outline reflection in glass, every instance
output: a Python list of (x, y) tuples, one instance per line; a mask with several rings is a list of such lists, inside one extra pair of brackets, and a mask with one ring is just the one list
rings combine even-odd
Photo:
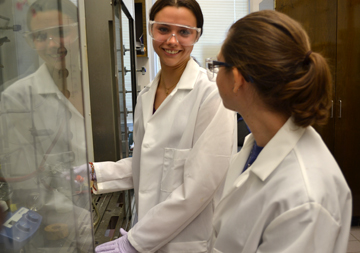
[[(10, 82), (5, 77), (1, 84), (2, 88), (0, 99), (0, 199), (6, 216), (4, 225), (0, 231), (0, 252), (23, 250), (29, 252), (67, 251), (65, 252), (93, 252), (90, 207), (90, 196), (88, 175), (74, 177), (71, 169), (87, 162), (85, 136), (79, 43), (77, 7), (69, 0), (37, 0), (30, 6), (25, 5), (20, 9), (10, 10), (16, 5), (14, 0), (14, 4), (7, 6), (7, 11), (0, 7), (0, 15), (14, 12), (14, 20), (21, 19), (26, 22), (21, 31), (21, 39), (28, 42), (26, 51), (37, 56), (33, 58), (32, 66), (39, 66), (33, 73), (24, 77), (20, 70), (19, 58), (15, 59), (19, 64), (5, 66), (2, 70), (2, 76), (13, 76), (9, 73), (18, 73), (17, 80)], [(3, 59), (5, 47), (1, 47), (1, 62), (14, 61), (11, 57)], [(25, 51), (17, 48), (18, 43), (14, 39), (11, 46), (14, 51)], [(12, 57), (22, 57), (21, 55), (14, 53)]]

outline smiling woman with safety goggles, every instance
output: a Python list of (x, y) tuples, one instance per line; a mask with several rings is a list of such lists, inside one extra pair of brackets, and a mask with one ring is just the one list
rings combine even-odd
[(197, 42), (200, 37), (201, 32), (201, 28), (194, 27), (190, 27), (185, 25), (168, 23), (166, 22), (158, 22), (153, 20), (149, 22), (149, 32), (151, 37), (155, 40), (159, 42), (163, 42), (168, 41), (171, 37), (175, 37), (178, 43), (184, 46), (192, 46)]
[(153, 81), (144, 87), (139, 94), (135, 111), (134, 128), (135, 144), (132, 158), (128, 158), (117, 162), (93, 163), (96, 189), (94, 191), (98, 194), (134, 186), (137, 206), (138, 221), (128, 232), (122, 231), (123, 237), (96, 247), (96, 253), (132, 252), (210, 252), (211, 224), (213, 215), (214, 197), (226, 173), (231, 154), (237, 148), (237, 139), (235, 135), (236, 118), (234, 113), (223, 107), (215, 82), (210, 82), (204, 69), (199, 66), (191, 56), (194, 45), (200, 38), (203, 25), (203, 16), (199, 4), (194, 0), (157, 0), (151, 9), (149, 19), (149, 31), (154, 49), (160, 60), (161, 69)]

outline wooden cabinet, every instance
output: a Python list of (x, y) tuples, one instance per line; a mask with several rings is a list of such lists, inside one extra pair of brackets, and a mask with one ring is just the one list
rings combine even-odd
[(338, 0), (337, 25), (337, 57), (336, 80), (336, 92), (334, 97), (336, 102), (336, 114), (334, 155), (339, 164), (342, 169), (352, 191), (353, 197), (353, 216), (360, 217), (360, 164), (357, 159), (360, 155), (360, 60), (360, 0)]
[(317, 129), (337, 161), (351, 189), (353, 196), (353, 217), (360, 218), (360, 166), (357, 159), (360, 155), (360, 38), (360, 0), (330, 0), (326, 1), (318, 0), (304, 0), (300, 1), (290, 0), (276, 0), (276, 10), (286, 14), (300, 22), (308, 33), (311, 41), (313, 51), (320, 52), (327, 58), (331, 68), (333, 80), (333, 101), (332, 116), (327, 125)]

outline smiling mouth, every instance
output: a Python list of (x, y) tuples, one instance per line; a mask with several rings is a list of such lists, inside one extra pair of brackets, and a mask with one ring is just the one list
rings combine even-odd
[(67, 55), (67, 49), (64, 47), (59, 47), (57, 51), (59, 53), (57, 54), (62, 54)]
[(58, 58), (62, 59), (66, 57), (64, 56), (66, 56), (68, 52), (66, 48), (65, 47), (61, 47), (59, 48), (58, 48), (56, 52), (48, 55), (50, 55), (50, 56), (54, 58)]
[(175, 50), (163, 49), (166, 53), (174, 55), (179, 53), (181, 50)]

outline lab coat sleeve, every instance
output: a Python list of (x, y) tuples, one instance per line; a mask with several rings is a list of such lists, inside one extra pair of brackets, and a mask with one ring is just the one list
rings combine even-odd
[[(272, 252), (285, 253), (302, 253), (306, 252), (323, 253), (327, 253), (331, 252), (336, 253), (346, 252), (348, 241), (350, 221), (351, 220), (342, 221), (342, 225), (334, 219), (330, 213), (319, 204), (310, 202), (290, 210), (282, 214), (270, 223), (264, 232), (262, 241), (258, 248), (257, 253), (267, 253)], [(349, 229), (340, 228), (345, 226), (349, 228)], [(348, 215), (344, 217), (352, 217)]]
[(162, 202), (150, 209), (128, 233), (128, 237), (132, 245), (140, 252), (155, 252), (170, 241), (176, 236), (203, 211), (212, 200), (216, 191), (219, 187), (223, 180), (227, 171), (230, 157), (233, 151), (233, 145), (236, 145), (236, 138), (234, 129), (236, 124), (235, 117), (235, 113), (224, 108), (220, 97), (216, 89), (200, 106), (193, 135), (193, 146), (184, 165), (183, 183), (179, 186)]
[(96, 175), (95, 189), (93, 189), (93, 194), (100, 194), (131, 189), (133, 188), (132, 169), (132, 158), (125, 158), (120, 160), (116, 162), (102, 162), (94, 163), (94, 167)]

